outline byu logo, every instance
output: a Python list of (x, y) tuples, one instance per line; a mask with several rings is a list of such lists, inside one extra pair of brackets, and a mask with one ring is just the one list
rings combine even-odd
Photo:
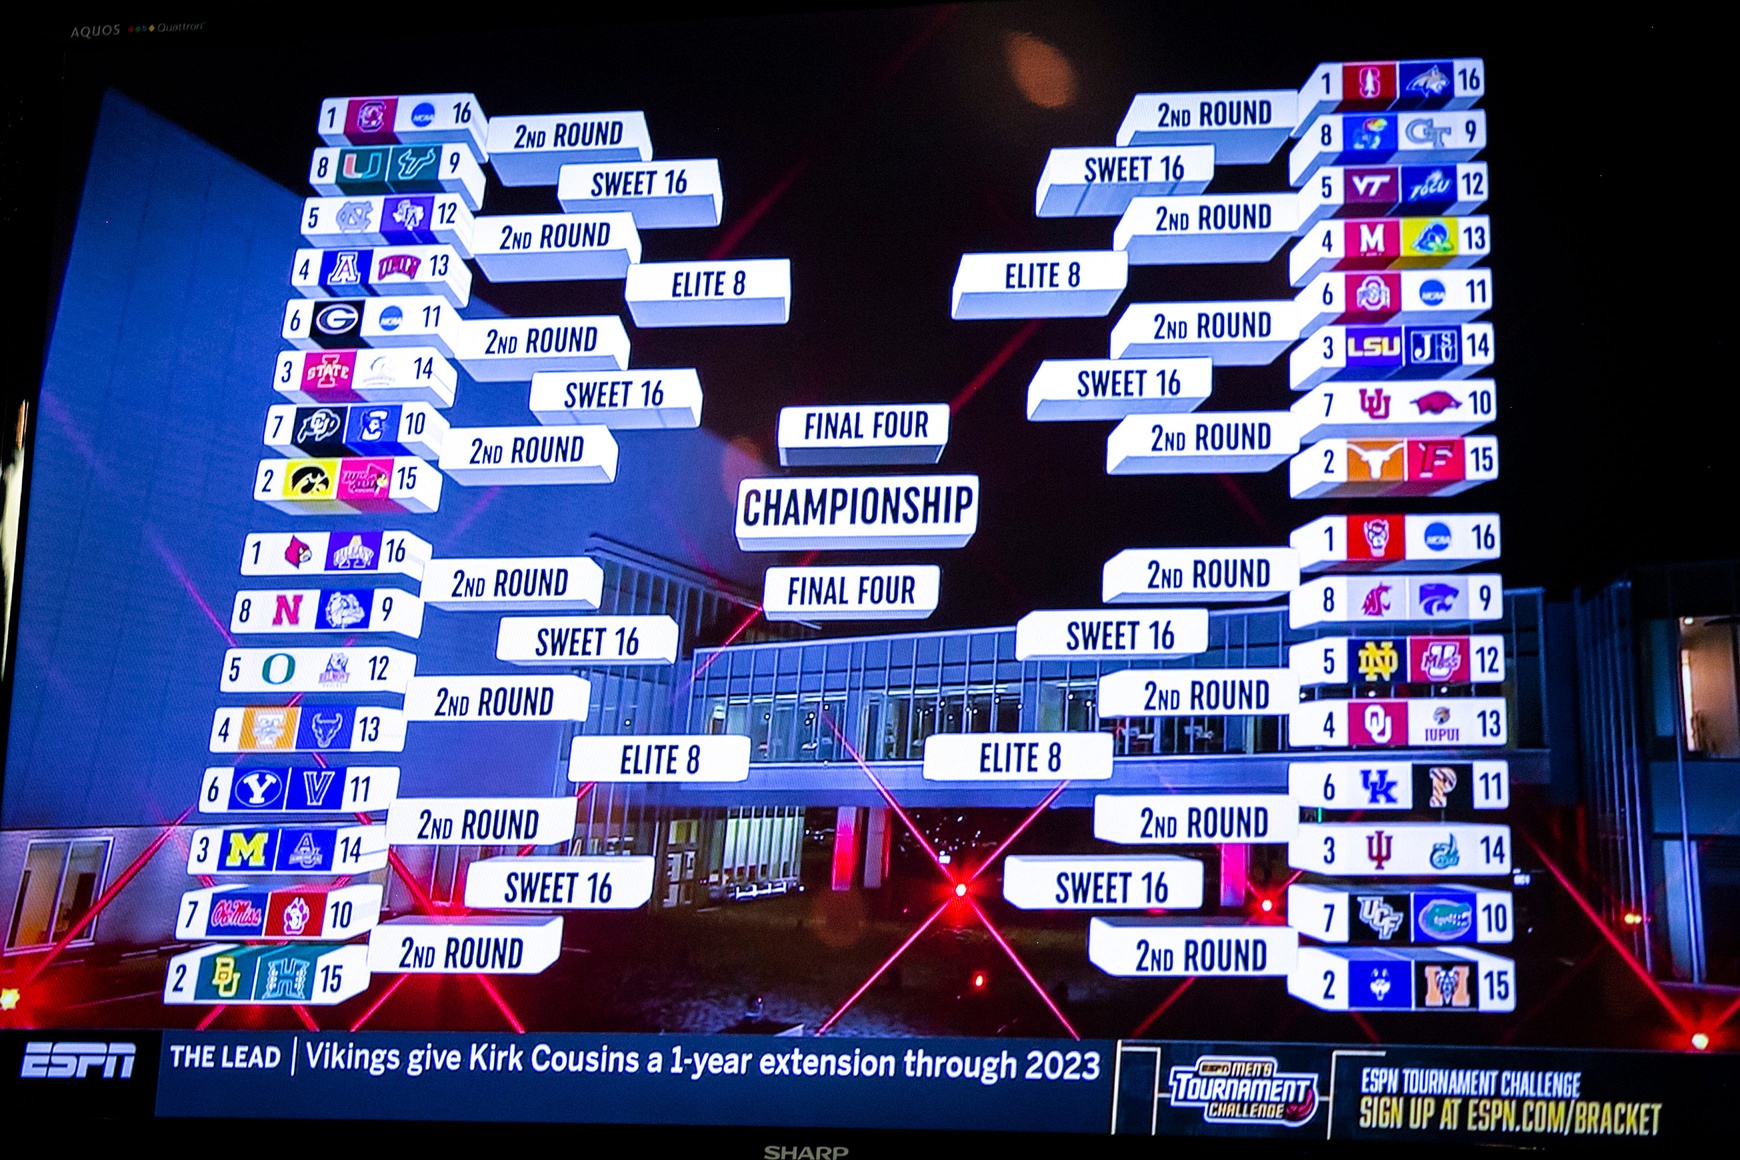
[(254, 770), (240, 780), (247, 791), (247, 796), (241, 804), (250, 808), (259, 808), (267, 806), (276, 800), (279, 783), (279, 777), (270, 770)]
[[(1392, 779), (1387, 767), (1381, 766), (1361, 771), (1362, 784), (1368, 795), (1368, 805), (1375, 806), (1382, 803), (1399, 804), (1394, 792), (1399, 783)], [(1384, 722), (1387, 729), (1388, 717), (1384, 714)], [(1368, 727), (1371, 722), (1368, 715)]]

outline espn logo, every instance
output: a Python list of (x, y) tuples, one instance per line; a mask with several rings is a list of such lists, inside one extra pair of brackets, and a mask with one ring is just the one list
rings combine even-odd
[(26, 1043), (20, 1071), (21, 1078), (68, 1079), (87, 1079), (91, 1069), (100, 1065), (102, 1078), (130, 1078), (133, 1072), (136, 1050), (135, 1044), (128, 1042), (39, 1042)]

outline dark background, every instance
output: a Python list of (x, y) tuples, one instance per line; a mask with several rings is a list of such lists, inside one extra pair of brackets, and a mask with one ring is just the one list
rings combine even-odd
[[(488, 114), (644, 108), (657, 157), (719, 157), (726, 194), (722, 229), (645, 232), (646, 260), (702, 257), (735, 232), (734, 257), (789, 256), (794, 262), (793, 319), (785, 327), (632, 332), (634, 365), (700, 367), (709, 428), (752, 444), (772, 463), (776, 410), (791, 403), (957, 399), (1025, 324), (950, 321), (947, 294), (962, 251), (1107, 247), (1115, 218), (1036, 219), (1032, 192), (1050, 147), (1110, 143), (1131, 96), (1141, 91), (1296, 87), (1320, 61), (1470, 55), (1487, 60), (1493, 223), (1502, 480), (1452, 500), (1410, 501), (1410, 508), (1503, 512), (1505, 581), (1562, 596), (1638, 564), (1740, 556), (1740, 525), (1731, 509), (1737, 410), (1729, 365), (1731, 134), (1711, 110), (1731, 106), (1727, 35), (1661, 5), (1618, 16), (1547, 18), (1500, 5), (1457, 16), (1378, 7), (1108, 4), (982, 4), (789, 14), (776, 5), (726, 5), (732, 15), (676, 24), (688, 6), (638, 4), (636, 21), (517, 25), (499, 9), (320, 19), (294, 8), (267, 21), (207, 20), (203, 31), (72, 39), (70, 27), (118, 20), (101, 14), (41, 29), (10, 80), (3, 215), (14, 267), (5, 393), (34, 393), (99, 97), (112, 85), (302, 194), (320, 99), (355, 92), (474, 91)], [(935, 627), (1009, 623), (1033, 607), (1097, 604), (1100, 564), (1122, 547), (1284, 543), (1289, 529), (1351, 504), (1287, 499), (1284, 468), (1260, 475), (1107, 478), (1103, 423), (1028, 424), (1025, 385), (1041, 358), (1104, 356), (1111, 324), (1133, 300), (1290, 297), (1283, 254), (1267, 266), (1132, 267), (1130, 289), (1107, 319), (1044, 321), (960, 409), (940, 470), (979, 472), (985, 482), (981, 531), (968, 548), (937, 557), (948, 570)], [(513, 314), (624, 312), (616, 282), (492, 286), (479, 279), (477, 295)], [(1024, 98), (1006, 61), (1013, 33), (1043, 39), (1068, 61), (1074, 97), (1052, 110)], [(1283, 409), (1292, 403), (1282, 359), (1267, 368), (1217, 368), (1210, 410)], [(554, 211), (553, 189), (490, 184), (483, 213)], [(1269, 167), (1222, 167), (1209, 192), (1285, 187), (1285, 149)]]

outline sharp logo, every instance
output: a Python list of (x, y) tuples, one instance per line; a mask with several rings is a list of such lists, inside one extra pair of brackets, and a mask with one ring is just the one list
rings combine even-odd
[(57, 1042), (37, 1041), (26, 1043), (20, 1071), (20, 1078), (57, 1079), (89, 1079), (92, 1069), (100, 1069), (98, 1079), (127, 1079), (132, 1077), (137, 1045), (130, 1042)]

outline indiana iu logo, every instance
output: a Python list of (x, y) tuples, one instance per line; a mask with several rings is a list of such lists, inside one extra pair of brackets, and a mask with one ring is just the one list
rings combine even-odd
[(1393, 849), (1393, 837), (1378, 829), (1367, 836), (1367, 855), (1375, 870), (1381, 871), (1391, 858)]
[(1382, 388), (1363, 388), (1359, 388), (1359, 405), (1372, 421), (1384, 421), (1390, 416), (1391, 396)]

